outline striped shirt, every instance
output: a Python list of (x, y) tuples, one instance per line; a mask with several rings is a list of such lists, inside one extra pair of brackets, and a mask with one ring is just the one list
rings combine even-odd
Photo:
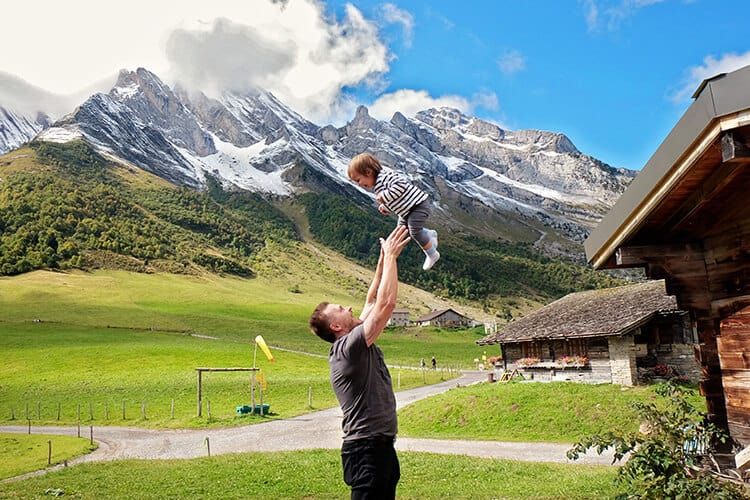
[(390, 169), (384, 167), (378, 175), (374, 187), (375, 192), (385, 206), (392, 212), (401, 217), (405, 217), (411, 210), (416, 205), (424, 201), (428, 198), (428, 194), (410, 182), (406, 177), (399, 173)]

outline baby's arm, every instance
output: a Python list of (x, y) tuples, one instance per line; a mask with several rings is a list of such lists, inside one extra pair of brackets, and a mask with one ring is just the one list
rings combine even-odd
[(383, 201), (382, 197), (380, 195), (376, 195), (377, 200), (380, 204), (378, 208), (379, 212), (384, 215), (387, 215), (389, 212)]

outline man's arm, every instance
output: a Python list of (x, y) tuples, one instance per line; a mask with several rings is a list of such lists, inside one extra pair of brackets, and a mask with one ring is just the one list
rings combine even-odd
[(368, 346), (373, 344), (385, 328), (397, 301), (398, 283), (397, 259), (405, 245), (409, 242), (408, 228), (404, 226), (398, 226), (384, 241), (381, 237), (382, 269), (374, 304), (369, 310), (363, 323), (365, 338)]
[(381, 248), (379, 258), (373, 279), (367, 293), (366, 300), (359, 318), (364, 322), (372, 311), (376, 301), (377, 293), (381, 280), (383, 268), (383, 255), (384, 255), (382, 247)]

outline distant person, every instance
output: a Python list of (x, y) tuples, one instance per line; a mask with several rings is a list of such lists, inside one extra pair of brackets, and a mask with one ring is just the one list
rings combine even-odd
[(433, 356), (431, 360), (432, 368), (432, 369), (436, 369), (436, 358)]
[(425, 368), (426, 365), (425, 360), (426, 359), (422, 358), (420, 360), (420, 368)]
[(378, 159), (370, 153), (363, 153), (354, 157), (349, 164), (348, 171), (349, 178), (361, 187), (375, 192), (377, 200), (380, 204), (378, 210), (385, 215), (391, 212), (398, 216), (398, 226), (408, 226), (410, 237), (419, 244), (426, 256), (423, 266), (424, 270), (430, 270), (440, 258), (440, 254), (437, 250), (438, 244), (437, 231), (424, 228), (431, 211), (428, 194), (410, 182), (405, 176), (391, 169), (382, 167)]
[(396, 403), (391, 377), (385, 363), (382, 351), (374, 344), (386, 326), (396, 304), (398, 288), (397, 258), (410, 239), (406, 226), (397, 226), (386, 240), (380, 239), (381, 249), (379, 260), (363, 309), (358, 318), (353, 316), (351, 307), (323, 302), (317, 306), (310, 318), (310, 328), (320, 338), (332, 344), (329, 354), (330, 381), (343, 413), (343, 442), (341, 451), (344, 481), (351, 487), (351, 499), (394, 499), (397, 484), (400, 478), (400, 467), (394, 446), (397, 429)]

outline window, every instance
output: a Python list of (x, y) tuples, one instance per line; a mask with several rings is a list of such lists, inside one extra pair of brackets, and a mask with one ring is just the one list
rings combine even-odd
[(530, 358), (535, 358), (544, 359), (542, 351), (542, 347), (541, 343), (535, 342), (528, 342), (522, 344), (522, 349), (523, 357)]
[(587, 348), (587, 344), (585, 339), (569, 339), (564, 342), (562, 348), (562, 352), (556, 353), (559, 356), (588, 356)]

